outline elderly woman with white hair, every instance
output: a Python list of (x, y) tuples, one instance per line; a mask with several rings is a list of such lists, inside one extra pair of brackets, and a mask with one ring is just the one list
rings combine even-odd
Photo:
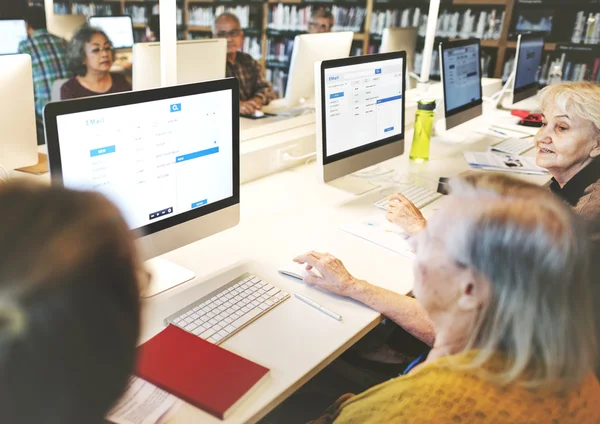
[[(594, 332), (590, 291), (589, 244), (584, 228), (569, 207), (541, 188), (502, 176), (490, 177), (480, 174), (452, 182), (452, 189), (442, 208), (415, 238), (414, 295), (433, 325), (435, 342), (426, 359), (401, 376), (374, 387), (361, 394), (343, 396), (316, 423), (491, 423), (524, 423), (557, 422), (567, 424), (600, 422), (600, 385), (592, 370), (598, 353)], [(355, 294), (369, 291), (377, 297), (377, 288), (351, 276), (339, 260), (327, 254), (311, 252), (295, 258), (297, 262), (316, 268), (322, 276), (306, 278), (306, 282), (346, 296), (370, 301)]]

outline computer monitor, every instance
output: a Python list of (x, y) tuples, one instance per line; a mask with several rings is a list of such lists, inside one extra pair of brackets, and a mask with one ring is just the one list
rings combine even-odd
[(398, 51), (406, 51), (407, 70), (406, 77), (407, 87), (411, 87), (409, 73), (414, 72), (414, 57), (418, 33), (418, 28), (385, 28), (383, 31), (381, 45), (378, 53), (386, 53)]
[[(191, 83), (223, 78), (226, 74), (226, 63), (227, 43), (226, 39), (200, 39), (202, 40), (177, 41), (177, 84)], [(161, 83), (160, 48), (160, 43), (136, 43), (133, 48), (133, 75), (132, 81), (134, 90), (142, 90), (160, 87)]]
[[(284, 100), (278, 103), (284, 107), (292, 108), (313, 103), (315, 90), (314, 79), (314, 64), (321, 61), (348, 57), (350, 53), (354, 32), (332, 32), (330, 33), (306, 34), (295, 36)], [(268, 107), (263, 110), (269, 111)]]
[(36, 123), (31, 59), (29, 55), (23, 54), (0, 56), (0, 165), (7, 170), (34, 165), (38, 162)]
[(340, 178), (359, 170), (402, 154), (404, 150), (404, 123), (406, 56), (405, 52), (380, 54), (325, 61), (315, 65), (315, 86), (317, 134), (317, 157), (322, 180), (340, 188), (357, 194), (367, 191), (357, 180)]
[(153, 287), (146, 296), (163, 291), (194, 277), (194, 273), (163, 260), (158, 256), (234, 226), (239, 222), (239, 198), (240, 180), (239, 157), (239, 83), (231, 78), (215, 81), (52, 103), (47, 104), (44, 112), (51, 174), (54, 183), (68, 188), (99, 191), (113, 201), (121, 210), (129, 226), (138, 237), (137, 241), (144, 259), (156, 258), (150, 262), (159, 277), (153, 279)]
[(445, 41), (440, 44), (441, 71), (444, 99), (444, 113), (446, 130), (453, 128), (470, 120), (482, 114), (482, 98), (480, 42), (476, 39), (471, 40)]
[(91, 26), (100, 29), (105, 32), (115, 49), (131, 49), (134, 44), (134, 37), (131, 16), (91, 16), (88, 21)]
[(68, 41), (70, 41), (77, 30), (84, 24), (85, 24), (87, 19), (85, 15), (72, 15), (52, 14), (47, 16), (47, 28), (50, 33), (63, 38)]
[(513, 98), (512, 103), (516, 103), (536, 95), (538, 88), (537, 75), (539, 67), (541, 63), (544, 47), (544, 40), (542, 36), (534, 34), (520, 34), (518, 38), (515, 64), (513, 90), (512, 89)]
[(19, 45), (20, 43), (28, 38), (25, 21), (21, 19), (4, 19), (0, 18), (0, 55), (13, 54), (17, 54)]

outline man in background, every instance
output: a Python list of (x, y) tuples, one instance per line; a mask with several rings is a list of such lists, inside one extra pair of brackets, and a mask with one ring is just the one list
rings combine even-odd
[(213, 30), (213, 35), (218, 38), (227, 38), (227, 52), (226, 77), (234, 77), (239, 80), (240, 88), (240, 113), (243, 115), (252, 115), (276, 97), (271, 84), (265, 79), (261, 65), (248, 54), (239, 51), (243, 45), (244, 35), (239, 19), (233, 14), (229, 13), (223, 13), (216, 18)]
[(36, 118), (38, 144), (44, 144), (43, 117), (43, 108), (51, 99), (52, 84), (57, 80), (71, 77), (67, 66), (66, 53), (66, 40), (51, 34), (47, 30), (45, 9), (36, 5), (26, 9), (25, 16), (28, 38), (19, 45), (19, 53), (31, 55), (32, 63)]
[(334, 24), (334, 18), (332, 13), (327, 9), (323, 8), (319, 8), (312, 12), (308, 27), (308, 32), (312, 34), (317, 33), (326, 33), (330, 32)]

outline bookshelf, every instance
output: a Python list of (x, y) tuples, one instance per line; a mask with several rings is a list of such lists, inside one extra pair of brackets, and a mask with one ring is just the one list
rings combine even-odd
[[(416, 26), (420, 28), (416, 56), (422, 51), (429, 0), (177, 0), (178, 39), (211, 38), (211, 25), (216, 16), (225, 11), (234, 12), (241, 20), (246, 38), (243, 50), (260, 61), (269, 77), (280, 87), (284, 86), (294, 36), (306, 32), (311, 10), (320, 7), (330, 8), (336, 19), (336, 30), (349, 30), (355, 33), (351, 54), (356, 55), (378, 52), (383, 28), (391, 26)], [(591, 78), (596, 61), (596, 47), (600, 42), (600, 0), (570, 0), (568, 11), (559, 0), (442, 0), (438, 22), (438, 40), (472, 37), (481, 38), (482, 51), (486, 75), (501, 78), (514, 56), (518, 31), (539, 30), (545, 32), (546, 41), (545, 49), (550, 61), (564, 56), (573, 63), (585, 63)], [(132, 14), (136, 39), (141, 40), (148, 17), (158, 12), (158, 0), (54, 0), (56, 13), (74, 13), (109, 15)], [(414, 69), (420, 72), (420, 61), (416, 57)], [(438, 61), (434, 59), (432, 66), (437, 66)]]

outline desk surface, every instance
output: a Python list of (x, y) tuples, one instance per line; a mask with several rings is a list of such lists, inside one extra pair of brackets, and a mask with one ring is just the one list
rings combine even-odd
[[(371, 203), (394, 191), (394, 187), (384, 180), (381, 188), (358, 197), (318, 182), (315, 163), (294, 168), (242, 185), (241, 192), (241, 222), (236, 227), (167, 254), (165, 258), (195, 271), (196, 279), (145, 301), (143, 311), (142, 342), (162, 330), (164, 318), (246, 271), (252, 271), (291, 294), (298, 292), (343, 316), (343, 320), (339, 322), (292, 297), (226, 341), (223, 347), (269, 368), (270, 376), (225, 422), (230, 423), (256, 422), (285, 399), (380, 322), (381, 316), (376, 312), (354, 301), (329, 294), (279, 275), (276, 269), (292, 267), (292, 257), (309, 250), (327, 251), (339, 257), (353, 275), (399, 293), (407, 293), (413, 285), (412, 262), (406, 258), (340, 230), (339, 225), (378, 213)], [(473, 144), (432, 144), (430, 161), (419, 165), (408, 160), (413, 131), (407, 131), (405, 154), (379, 165), (380, 169), (394, 170), (396, 177), (410, 176), (414, 182), (435, 189), (439, 176), (451, 177), (469, 169), (462, 155), (463, 151), (483, 151), (498, 138), (482, 136)], [(169, 424), (196, 422), (217, 423), (222, 421), (186, 404), (169, 420)], [(507, 112), (490, 110), (461, 131), (509, 118)], [(422, 210), (428, 217), (441, 206), (438, 200)], [(544, 184), (549, 177), (527, 176), (528, 181)], [(241, 124), (253, 126), (256, 121)]]

